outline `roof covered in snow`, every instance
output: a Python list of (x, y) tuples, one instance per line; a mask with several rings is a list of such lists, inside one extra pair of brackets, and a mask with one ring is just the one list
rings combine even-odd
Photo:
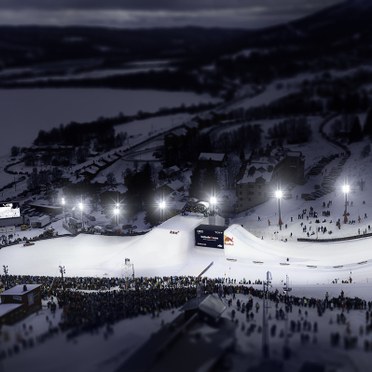
[(172, 190), (177, 191), (183, 188), (184, 187), (184, 183), (182, 181), (178, 180), (175, 180), (167, 184)]
[(263, 160), (258, 162), (253, 162), (247, 165), (243, 176), (238, 182), (238, 184), (249, 183), (254, 183), (259, 182), (263, 183), (266, 182), (270, 182), (273, 173), (274, 167), (272, 163), (268, 161), (264, 162)]
[(8, 295), (20, 295), (28, 293), (41, 286), (40, 284), (24, 284), (26, 285), (26, 289), (24, 292), (24, 286), (22, 283), (21, 285), (17, 285), (1, 293), (1, 296)]
[(225, 154), (223, 153), (206, 153), (202, 152), (204, 153), (200, 153), (199, 158), (199, 160), (206, 161), (213, 161), (222, 162), (224, 159), (225, 158)]
[(206, 314), (213, 318), (218, 319), (226, 309), (226, 306), (217, 294), (211, 294), (206, 297), (199, 305), (199, 309)]
[(11, 303), (7, 304), (0, 304), (0, 319), (3, 316), (16, 309), (23, 306), (22, 304), (16, 304)]

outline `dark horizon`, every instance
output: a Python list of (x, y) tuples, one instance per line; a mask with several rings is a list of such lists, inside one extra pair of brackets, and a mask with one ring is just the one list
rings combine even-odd
[(236, 0), (228, 2), (221, 0), (205, 0), (184, 2), (180, 0), (172, 1), (161, 0), (156, 2), (146, 0), (121, 2), (116, 0), (110, 0), (103, 3), (98, 1), (64, 0), (54, 1), (50, 3), (39, 0), (18, 0), (12, 1), (6, 0), (0, 3), (0, 26), (97, 26), (115, 28), (131, 28), (178, 27), (191, 26), (251, 29), (264, 28), (296, 20), (328, 7), (343, 2), (336, 0), (313, 0), (310, 5), (308, 1), (286, 0), (279, 3), (273, 0)]

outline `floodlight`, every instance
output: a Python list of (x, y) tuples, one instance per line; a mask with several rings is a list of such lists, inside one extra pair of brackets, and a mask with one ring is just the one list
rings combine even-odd
[(283, 196), (283, 191), (279, 189), (275, 191), (275, 196), (277, 199), (281, 199)]

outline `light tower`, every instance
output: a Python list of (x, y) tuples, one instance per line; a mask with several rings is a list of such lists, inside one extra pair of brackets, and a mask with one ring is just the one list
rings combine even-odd
[(163, 199), (158, 202), (158, 206), (160, 211), (160, 222), (163, 222), (164, 216), (164, 212), (166, 208), (166, 203), (164, 199)]
[(8, 274), (9, 272), (8, 267), (7, 265), (3, 265), (3, 269), (5, 278), (5, 289), (8, 289), (9, 285), (8, 284)]
[(267, 301), (268, 297), (268, 291), (271, 286), (272, 279), (272, 275), (270, 271), (267, 271), (266, 276), (266, 281), (263, 281), (263, 303), (262, 334), (262, 353), (263, 359), (265, 359), (269, 358), (269, 340), (268, 319), (267, 313), (268, 311), (268, 305)]
[(81, 200), (78, 204), (78, 207), (81, 213), (81, 217), (82, 229), (84, 228), (83, 215), (84, 205), (82, 201)]
[(65, 289), (64, 280), (64, 274), (66, 273), (65, 266), (59, 265), (59, 271), (61, 275), (62, 284), (62, 288)]
[(117, 203), (115, 205), (114, 211), (113, 211), (115, 216), (116, 222), (117, 227), (119, 224), (120, 209), (120, 205), (121, 204)]
[(211, 195), (210, 200), (209, 199), (210, 207), (209, 224), (213, 225), (217, 224), (216, 223), (215, 219), (216, 221), (215, 212), (216, 207), (218, 200), (217, 202), (217, 198), (215, 195)]
[(213, 196), (210, 197), (210, 204), (212, 207), (211, 212), (214, 217), (215, 213), (215, 208), (217, 204), (217, 197), (213, 195)]
[(66, 222), (66, 218), (65, 207), (66, 201), (64, 197), (61, 198), (61, 202), (63, 209), (63, 213), (65, 222)]
[(277, 198), (278, 202), (278, 220), (279, 228), (281, 231), (282, 227), (282, 223), (283, 224), (281, 216), (281, 199), (283, 196), (283, 191), (281, 189), (277, 189), (275, 192), (275, 197)]
[(348, 194), (350, 191), (350, 185), (346, 183), (342, 186), (342, 190), (345, 196), (344, 216), (344, 223), (346, 224), (348, 221), (348, 214), (347, 210), (348, 202)]

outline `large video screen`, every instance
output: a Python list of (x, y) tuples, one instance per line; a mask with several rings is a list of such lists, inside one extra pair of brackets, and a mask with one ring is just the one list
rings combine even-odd
[(224, 249), (224, 231), (226, 228), (221, 226), (207, 225), (199, 225), (195, 230), (195, 245), (198, 246), (215, 248)]
[(0, 219), (11, 218), (17, 218), (21, 216), (20, 212), (20, 208), (19, 203), (15, 202), (0, 202)]

